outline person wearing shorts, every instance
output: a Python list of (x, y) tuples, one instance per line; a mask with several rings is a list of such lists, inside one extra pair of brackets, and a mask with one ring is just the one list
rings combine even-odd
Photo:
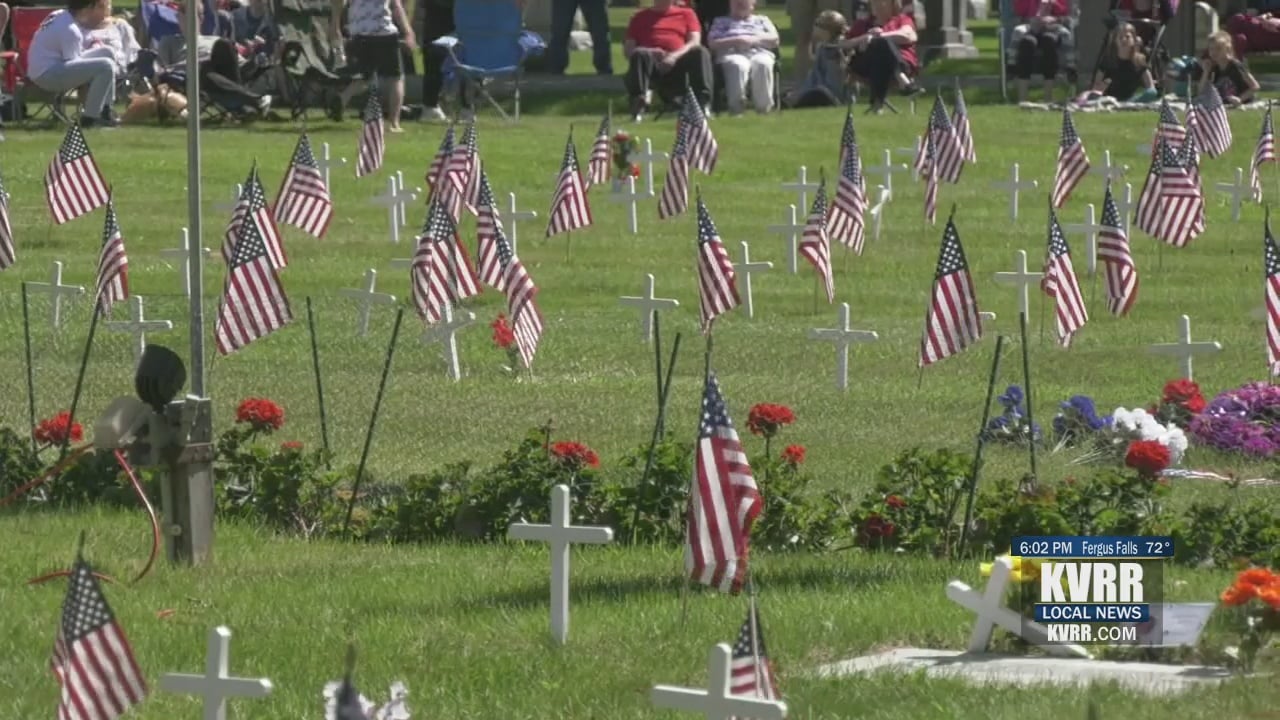
[[(384, 90), (385, 116), (389, 132), (400, 132), (400, 114), (404, 99), (404, 70), (401, 51), (402, 44), (412, 50), (416, 47), (415, 36), (401, 0), (333, 0), (331, 30), (335, 44), (340, 41), (341, 14), (344, 6), (349, 6), (348, 14), (349, 50), (352, 63), (366, 79), (376, 76), (380, 87)], [(351, 96), (365, 87), (366, 83), (353, 83), (346, 88), (339, 98), (343, 108)]]

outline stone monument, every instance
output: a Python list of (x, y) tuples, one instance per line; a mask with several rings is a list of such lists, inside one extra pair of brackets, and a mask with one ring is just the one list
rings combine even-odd
[(972, 33), (966, 29), (968, 12), (968, 0), (923, 0), (926, 15), (929, 21), (922, 25), (923, 29), (921, 43), (929, 60), (948, 58), (976, 58), (979, 54), (974, 44)]

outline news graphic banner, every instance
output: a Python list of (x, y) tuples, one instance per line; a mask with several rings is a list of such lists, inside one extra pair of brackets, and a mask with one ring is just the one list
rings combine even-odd
[[(1121, 536), (1018, 536), (1013, 539), (1010, 554), (1021, 558), (1026, 585), (1018, 595), (1021, 605), (1018, 609), (1027, 618), (1045, 626), (1049, 644), (1161, 646), (1164, 635), (1162, 619), (1164, 612), (1163, 563), (1174, 555), (1171, 537)], [(1029, 564), (1038, 567), (1034, 574), (1024, 571)]]

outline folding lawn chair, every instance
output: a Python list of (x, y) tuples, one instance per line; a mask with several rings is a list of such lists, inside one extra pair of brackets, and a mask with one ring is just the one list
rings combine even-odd
[(546, 44), (537, 34), (523, 29), (522, 8), (513, 0), (457, 0), (454, 9), (455, 33), (435, 41), (433, 45), (448, 55), (444, 70), (446, 80), (461, 83), (465, 106), (473, 107), (477, 93), (492, 105), (504, 119), (512, 119), (490, 93), (487, 85), (494, 80), (508, 77), (514, 80), (514, 119), (519, 120), (521, 85), (525, 61), (545, 51)]
[(310, 99), (316, 98), (322, 107), (329, 107), (333, 105), (343, 89), (358, 77), (346, 63), (341, 63), (337, 49), (330, 43), (331, 8), (328, 0), (272, 0), (272, 14), (280, 32), (283, 51), (281, 62), (286, 80), (285, 91), (292, 103), (292, 119), (305, 118)]
[(70, 123), (64, 110), (68, 93), (53, 93), (39, 87), (26, 75), (29, 49), (36, 32), (49, 18), (53, 13), (62, 9), (55, 7), (13, 7), (10, 20), (14, 49), (11, 54), (6, 54), (5, 93), (12, 96), (15, 120), (37, 120), (43, 118), (45, 125), (51, 127), (60, 123)]

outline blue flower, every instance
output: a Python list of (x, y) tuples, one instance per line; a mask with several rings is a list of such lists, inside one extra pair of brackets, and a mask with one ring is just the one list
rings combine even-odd
[(1023, 390), (1018, 385), (1009, 385), (1006, 390), (1005, 393), (997, 398), (1000, 403), (1007, 409), (1019, 410), (1024, 398)]

